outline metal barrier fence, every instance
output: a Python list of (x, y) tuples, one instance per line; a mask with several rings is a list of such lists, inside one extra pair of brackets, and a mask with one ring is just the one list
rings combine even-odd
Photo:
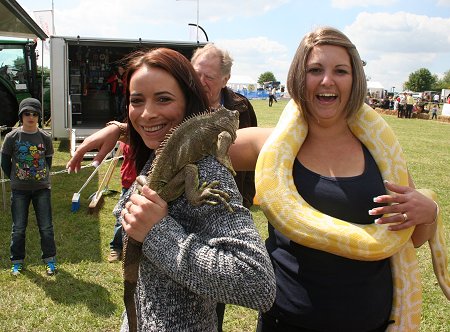
[[(233, 91), (243, 95), (248, 99), (267, 99), (269, 98), (269, 94), (267, 90), (248, 91), (247, 89), (243, 89), (241, 90), (235, 90)], [(276, 94), (276, 98), (278, 99), (282, 96), (281, 95), (278, 91)]]

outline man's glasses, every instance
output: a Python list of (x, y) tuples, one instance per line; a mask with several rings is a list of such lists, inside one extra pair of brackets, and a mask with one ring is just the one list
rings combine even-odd
[(30, 116), (37, 117), (39, 116), (39, 114), (35, 112), (24, 112), (23, 114), (26, 116)]

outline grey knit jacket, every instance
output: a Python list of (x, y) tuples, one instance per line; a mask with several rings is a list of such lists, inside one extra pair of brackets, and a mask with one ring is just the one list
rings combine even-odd
[[(197, 163), (199, 170), (200, 183), (219, 180), (218, 188), (227, 192), (230, 196), (230, 203), (234, 211), (230, 213), (221, 203), (214, 205), (204, 204), (197, 207), (190, 204), (183, 195), (169, 204), (169, 214), (153, 227), (143, 242), (143, 258), (140, 264), (137, 288), (135, 297), (136, 301), (139, 331), (197, 331), (202, 332), (217, 331), (216, 303), (231, 303), (267, 312), (274, 300), (276, 291), (274, 272), (269, 257), (252, 219), (251, 212), (242, 206), (242, 198), (229, 171), (213, 157), (209, 156)], [(119, 215), (130, 194), (123, 196), (115, 208), (115, 214)], [(128, 331), (126, 314), (120, 331)], [(146, 173), (150, 166), (148, 162), (141, 174)]]

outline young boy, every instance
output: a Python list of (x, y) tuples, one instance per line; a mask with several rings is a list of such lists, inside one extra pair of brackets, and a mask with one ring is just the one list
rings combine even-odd
[(5, 174), (11, 180), (11, 200), (12, 228), (10, 250), (10, 258), (12, 263), (11, 274), (17, 276), (22, 272), (25, 256), (25, 243), (26, 229), (28, 222), (28, 214), (30, 201), (33, 205), (41, 239), (42, 258), (46, 266), (47, 275), (51, 276), (57, 272), (55, 256), (56, 250), (52, 220), (51, 203), (50, 179), (49, 175), (54, 151), (51, 136), (37, 126), (42, 115), (41, 102), (34, 98), (26, 98), (19, 104), (19, 119), (21, 126), (6, 135), (2, 148), (2, 157), (1, 166)]
[(438, 104), (433, 104), (432, 108), (431, 112), (432, 110), (432, 118), (430, 119), (437, 119), (437, 113), (439, 109), (439, 108)]

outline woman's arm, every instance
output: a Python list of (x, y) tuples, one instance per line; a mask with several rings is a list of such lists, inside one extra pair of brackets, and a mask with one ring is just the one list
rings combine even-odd
[(237, 137), (233, 145), (230, 147), (229, 152), (233, 167), (237, 171), (254, 171), (257, 159), (260, 151), (266, 140), (274, 129), (272, 128), (248, 127), (237, 130)]
[(85, 154), (90, 151), (97, 149), (98, 151), (97, 155), (94, 157), (93, 162), (100, 164), (107, 155), (112, 151), (124, 130), (126, 130), (127, 123), (121, 123), (122, 129), (120, 129), (118, 125), (110, 125), (105, 127), (93, 134), (87, 137), (77, 148), (72, 157), (69, 161), (66, 166), (69, 172), (77, 172), (81, 167), (81, 163)]

